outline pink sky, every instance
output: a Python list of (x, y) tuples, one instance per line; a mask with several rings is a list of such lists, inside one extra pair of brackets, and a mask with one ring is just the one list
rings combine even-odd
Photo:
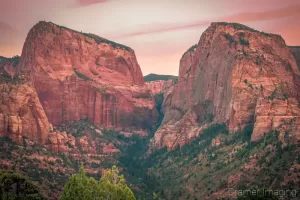
[(44, 20), (53, 22), (79, 31), (90, 32), (126, 45), (134, 49), (144, 75), (152, 73), (177, 75), (181, 56), (193, 44), (197, 43), (202, 33), (209, 25), (213, 21), (239, 22), (261, 31), (276, 33), (282, 35), (288, 45), (300, 45), (300, 2), (296, 0), (193, 0), (50, 0), (0, 0), (0, 55), (9, 57), (21, 54), (22, 47), (29, 29), (39, 21)]

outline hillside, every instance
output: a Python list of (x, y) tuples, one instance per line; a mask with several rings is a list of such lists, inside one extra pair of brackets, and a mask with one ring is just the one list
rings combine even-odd
[(176, 76), (170, 75), (166, 75), (154, 74), (150, 73), (152, 74), (149, 74), (145, 76), (144, 77), (144, 81), (147, 82), (161, 80), (167, 81), (168, 80), (177, 80), (178, 77)]

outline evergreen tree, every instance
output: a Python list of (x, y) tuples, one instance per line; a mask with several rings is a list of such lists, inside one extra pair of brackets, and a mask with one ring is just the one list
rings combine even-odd
[(45, 200), (46, 198), (39, 192), (39, 188), (30, 181), (27, 178), (20, 175), (11, 171), (0, 170), (0, 199), (3, 200)]
[(73, 175), (66, 184), (60, 200), (135, 200), (134, 194), (131, 190), (126, 184), (123, 175), (119, 175), (119, 171), (115, 165), (103, 175), (103, 176), (98, 183), (94, 178), (88, 178), (85, 173), (85, 172), (82, 166), (80, 168), (79, 174)]

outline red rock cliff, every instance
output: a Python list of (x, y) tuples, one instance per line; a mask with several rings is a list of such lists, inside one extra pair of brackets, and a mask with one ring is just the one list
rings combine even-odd
[(145, 83), (148, 89), (151, 91), (153, 95), (161, 93), (165, 93), (166, 92), (175, 84), (174, 80), (157, 80), (155, 81), (150, 81)]
[(292, 53), (294, 56), (296, 60), (296, 62), (300, 70), (300, 46), (290, 46), (289, 48)]
[(26, 81), (25, 75), (21, 74), (15, 75), (18, 58), (9, 58), (11, 59), (0, 60), (0, 87), (1, 91), (0, 96), (0, 136), (6, 135), (12, 138), (16, 142), (23, 145), (23, 140), (22, 135), (26, 136), (31, 139), (39, 142), (43, 144), (47, 142), (48, 137), (48, 133), (50, 129), (50, 125), (47, 118), (42, 106), (40, 102), (37, 94), (35, 90), (30, 83)]
[(289, 49), (282, 38), (277, 35), (259, 32), (240, 24), (212, 23), (210, 27), (202, 34), (196, 50), (186, 52), (180, 62), (179, 82), (165, 100), (163, 107), (165, 115), (162, 125), (152, 140), (152, 144), (158, 148), (165, 146), (170, 150), (186, 143), (199, 134), (204, 127), (213, 122), (225, 122), (231, 132), (238, 131), (248, 124), (254, 124), (254, 129), (251, 140), (257, 140), (265, 133), (271, 130), (276, 129), (280, 131), (282, 137), (287, 131), (292, 138), (299, 138), (300, 126), (300, 111), (299, 107), (300, 93), (299, 87), (300, 79), (300, 73), (295, 60)]
[(96, 124), (108, 127), (138, 129), (144, 129), (151, 126), (156, 121), (157, 115), (152, 95), (145, 86), (141, 70), (138, 64), (133, 50), (128, 47), (107, 40), (92, 34), (85, 34), (47, 22), (40, 22), (30, 30), (23, 48), (22, 55), (20, 59), (19, 70), (24, 71), (29, 74), (49, 121), (55, 125), (83, 118), (87, 118)]

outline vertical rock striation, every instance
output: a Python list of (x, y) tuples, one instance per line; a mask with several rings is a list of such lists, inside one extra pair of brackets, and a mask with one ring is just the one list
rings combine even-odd
[(113, 128), (144, 129), (151, 128), (155, 122), (157, 117), (157, 113), (152, 96), (145, 86), (141, 70), (137, 62), (134, 52), (131, 48), (118, 44), (95, 35), (82, 33), (50, 23), (44, 22), (40, 22), (30, 30), (25, 43), (18, 67), (20, 71), (30, 74), (31, 80), (37, 92), (46, 114), (50, 122), (55, 125), (62, 124), (83, 118), (87, 118), (96, 124)]
[(158, 148), (166, 146), (169, 150), (188, 142), (193, 138), (200, 134), (202, 129), (211, 123), (226, 123), (231, 132), (237, 131), (249, 124), (254, 124), (254, 130), (252, 136), (253, 141), (258, 140), (263, 134), (275, 129), (280, 131), (283, 138), (287, 132), (289, 137), (299, 139), (300, 123), (300, 111), (299, 107), (300, 93), (299, 87), (300, 75), (299, 69), (293, 56), (282, 38), (277, 35), (260, 32), (240, 24), (230, 23), (212, 23), (210, 27), (203, 33), (195, 51), (190, 50), (184, 54), (180, 62), (179, 81), (171, 93), (166, 97), (163, 107), (165, 116), (162, 124), (152, 140), (152, 144)]

